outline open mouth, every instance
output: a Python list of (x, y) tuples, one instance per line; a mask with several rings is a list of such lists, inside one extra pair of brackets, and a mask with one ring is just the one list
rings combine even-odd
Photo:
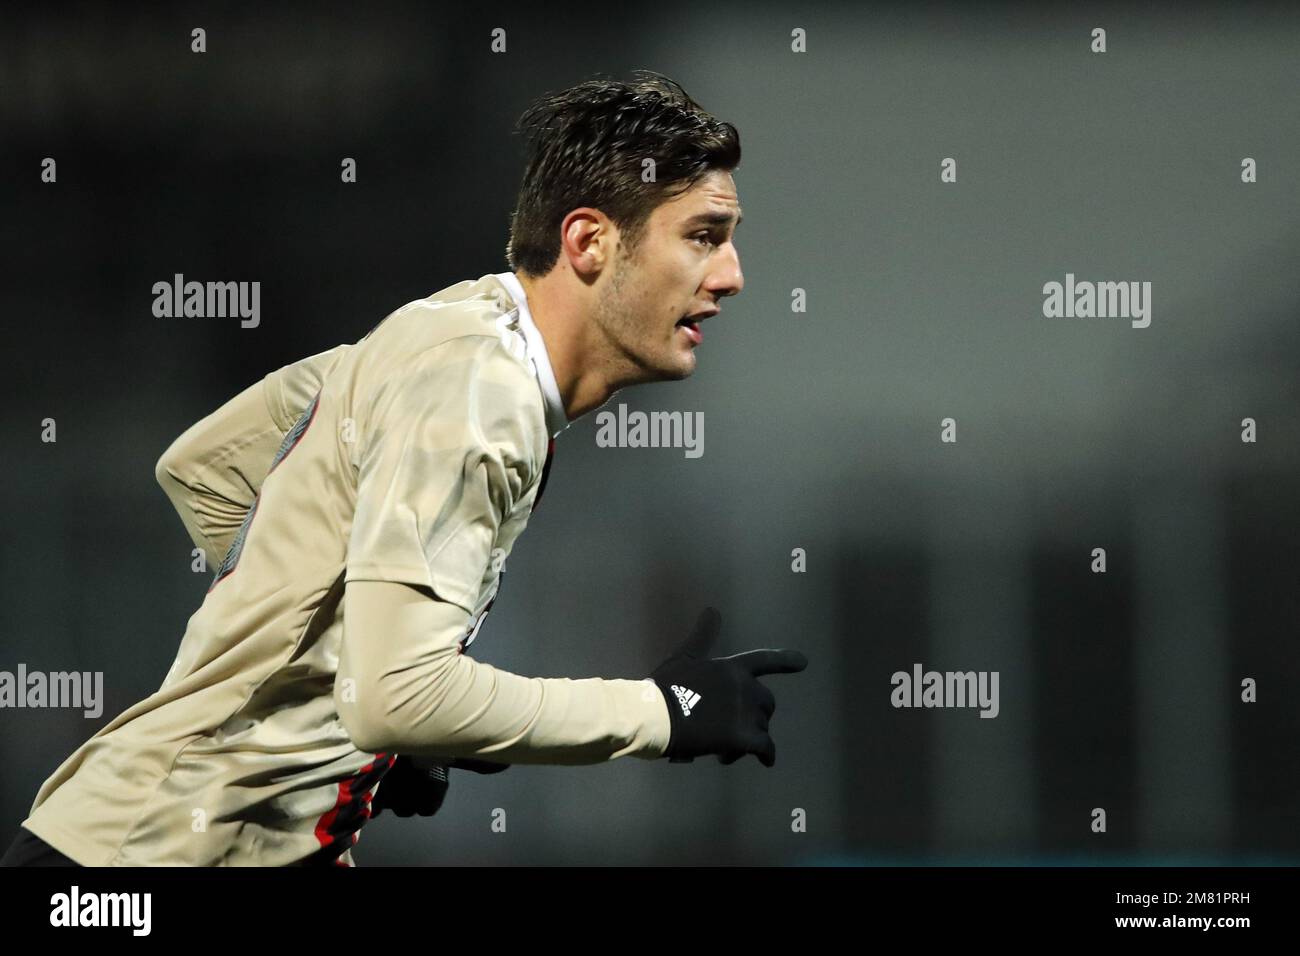
[(697, 345), (702, 342), (702, 334), (697, 320), (689, 318), (683, 318), (676, 323), (677, 327), (683, 329), (692, 342)]

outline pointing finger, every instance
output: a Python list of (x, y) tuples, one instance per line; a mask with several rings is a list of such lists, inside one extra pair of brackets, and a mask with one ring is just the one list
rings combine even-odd
[(753, 676), (782, 673), (795, 673), (803, 671), (807, 665), (807, 658), (800, 651), (785, 649), (758, 649), (737, 654), (722, 659), (735, 661), (746, 667)]

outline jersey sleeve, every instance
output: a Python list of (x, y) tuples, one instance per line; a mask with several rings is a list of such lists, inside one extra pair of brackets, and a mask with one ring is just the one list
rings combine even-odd
[(429, 587), (437, 597), (472, 614), (501, 525), (534, 489), (544, 458), (545, 422), (537, 387), (528, 370), (490, 337), (464, 336), (431, 348), (373, 386), (372, 393), (358, 402), (357, 498), (348, 547), (345, 581), (384, 581)]
[(652, 679), (529, 677), (502, 670), (458, 650), (469, 618), (462, 609), (404, 585), (380, 582), (352, 582), (345, 587), (342, 640), (334, 696), (343, 725), (359, 749), (375, 752), (390, 750), (442, 760), (464, 756), (507, 763), (577, 765), (598, 763), (629, 756), (652, 760), (664, 756), (671, 737), (671, 721), (665, 696)]
[(212, 564), (221, 562), (258, 493), (284, 435), (318, 390), (326, 376), (351, 345), (341, 345), (273, 371), (188, 428), (166, 450), (155, 465), (155, 478), (172, 504), (195, 545), (204, 550)]
[(345, 343), (328, 350), (306, 358), (269, 373), (262, 381), (262, 391), (268, 411), (282, 436), (289, 431), (320, 389), (326, 376), (353, 346)]

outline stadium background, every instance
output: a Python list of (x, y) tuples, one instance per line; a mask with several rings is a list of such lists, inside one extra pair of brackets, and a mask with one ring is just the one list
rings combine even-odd
[[(456, 775), (445, 809), (433, 820), (375, 820), (356, 849), (360, 864), (1071, 862), (1263, 862), (1298, 859), (1300, 423), (1297, 413), (1300, 122), (1294, 108), (1300, 14), (1274, 7), (887, 7), (720, 3), (626, 5), (610, 16), (497, 5), (364, 5), (238, 10), (223, 3), (130, 13), (92, 4), (8, 14), (0, 42), (0, 189), (4, 213), (6, 532), (0, 539), (0, 669), (104, 670), (106, 707), (99, 721), (61, 710), (0, 712), (0, 839), (8, 844), (42, 780), (89, 734), (158, 685), (209, 578), (189, 571), (189, 540), (152, 476), (159, 453), (190, 424), (275, 367), (359, 336), (395, 307), (462, 279), (504, 269), (505, 230), (523, 166), (512, 123), (533, 96), (603, 73), (658, 69), (741, 130), (744, 292), (709, 326), (693, 379), (623, 391), (606, 407), (705, 413), (703, 458), (674, 449), (597, 449), (593, 413), (562, 435), (546, 502), (511, 556), (508, 583), (474, 649), (487, 662), (528, 675), (642, 677), (666, 654), (706, 602), (723, 610), (725, 648), (796, 646), (812, 660), (803, 676), (775, 678), (777, 766), (619, 762), (589, 768), (517, 767), (499, 776)], [(1001, 714), (891, 708), (889, 675), (919, 662), (937, 670), (999, 670)], [(262, 321), (153, 318), (151, 285), (178, 272), (200, 280), (261, 281)], [(1080, 279), (1151, 281), (1154, 320), (1043, 318), (1041, 286), (1070, 272)], [(43, 157), (58, 159), (58, 185), (38, 181)], [(340, 183), (341, 158), (357, 158), (359, 183)], [(1258, 703), (1239, 701), (1242, 677), (1259, 680)], [(958, 159), (958, 184), (938, 181), (943, 158)], [(1108, 573), (1089, 572), (1092, 548), (1107, 548)], [(939, 421), (957, 419), (958, 443), (939, 442)], [(1090, 832), (1091, 808), (1107, 808), (1108, 833)], [(1239, 181), (1244, 156), (1258, 160), (1259, 183)], [(192, 27), (206, 28), (208, 53), (189, 52)], [(1088, 51), (1095, 26), (1108, 29), (1108, 53)], [(45, 416), (58, 420), (58, 444), (38, 440)], [(492, 28), (507, 29), (507, 53), (489, 52)], [(1243, 417), (1258, 421), (1258, 443), (1239, 440)], [(807, 289), (808, 313), (791, 314), (793, 288)], [(807, 29), (808, 53), (790, 52), (793, 28)], [(794, 547), (808, 550), (807, 573), (791, 573)], [(508, 812), (505, 835), (488, 827), (496, 807)], [(791, 832), (793, 809), (807, 811), (807, 833)]]

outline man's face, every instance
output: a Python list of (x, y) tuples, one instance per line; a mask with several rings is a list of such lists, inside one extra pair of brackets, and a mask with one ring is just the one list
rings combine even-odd
[(721, 297), (740, 293), (744, 281), (733, 238), (742, 215), (732, 174), (714, 170), (704, 176), (694, 187), (655, 208), (634, 251), (629, 257), (622, 242), (601, 282), (603, 286), (595, 319), (617, 351), (642, 372), (641, 381), (687, 378), (695, 369), (695, 350), (701, 343), (706, 318), (718, 311)]

